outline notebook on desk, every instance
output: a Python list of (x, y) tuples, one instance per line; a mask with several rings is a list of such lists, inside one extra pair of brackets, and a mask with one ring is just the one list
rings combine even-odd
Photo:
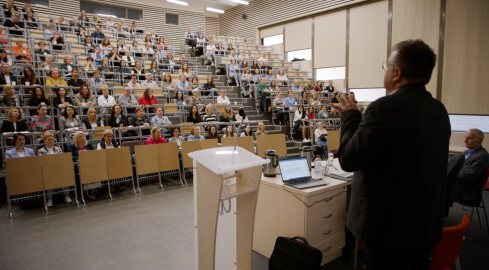
[(300, 189), (302, 189), (319, 186), (326, 185), (329, 183), (325, 180), (319, 179), (313, 179), (311, 176), (311, 171), (305, 157), (298, 158), (279, 160), (279, 165), (280, 171), (282, 178), (284, 184)]

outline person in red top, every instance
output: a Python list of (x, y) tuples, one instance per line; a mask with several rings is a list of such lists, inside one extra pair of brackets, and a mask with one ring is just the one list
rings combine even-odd
[(146, 143), (146, 145), (153, 144), (157, 144), (166, 143), (167, 141), (162, 137), (161, 136), (161, 131), (159, 127), (153, 127), (151, 130), (151, 136), (147, 138)]
[(157, 104), (157, 100), (156, 99), (153, 95), (153, 90), (150, 88), (146, 88), (146, 89), (144, 92), (143, 97), (142, 95), (139, 101), (139, 104), (144, 105), (144, 106)]
[(20, 39), (19, 38), (16, 42), (17, 46), (12, 48), (11, 50), (15, 53), (14, 55), (16, 59), (23, 60), (31, 60), (31, 58), (29, 49), (24, 47), (24, 40)]

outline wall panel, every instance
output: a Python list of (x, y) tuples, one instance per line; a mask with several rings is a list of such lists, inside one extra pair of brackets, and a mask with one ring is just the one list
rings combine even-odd
[(274, 26), (261, 29), (260, 30), (260, 38), (262, 38), (276, 35), (283, 34), (283, 25), (277, 25), (279, 26)]
[(215, 36), (219, 34), (218, 28), (219, 26), (218, 19), (219, 18), (206, 16), (205, 19), (205, 27), (204, 32), (207, 34), (211, 34)]
[(349, 88), (362, 88), (383, 87), (383, 76), (384, 72), (381, 67), (382, 62), (387, 60), (388, 1), (381, 1), (370, 4), (352, 8), (350, 12), (350, 32), (349, 63), (348, 67), (349, 71)]
[(336, 12), (315, 17), (314, 38), (314, 68), (319, 68), (341, 66), (345, 66), (346, 52), (346, 10)]
[(284, 38), (285, 52), (293, 51), (312, 48), (311, 39), (312, 41), (312, 20), (308, 18), (303, 20), (297, 21), (292, 22), (285, 25), (285, 33)]
[(449, 113), (456, 114), (480, 114), (489, 115), (489, 92), (487, 88), (489, 84), (489, 77), (487, 73), (489, 69), (489, 1), (483, 0), (447, 0), (446, 11), (445, 37), (443, 77), (442, 86), (442, 101), (445, 105)]
[[(264, 0), (255, 0), (246, 5), (239, 5), (233, 8), (229, 9), (223, 14), (219, 14), (220, 34), (230, 36), (241, 36), (250, 39), (256, 39), (258, 36), (257, 29), (264, 26), (287, 21), (297, 18), (303, 17), (348, 5), (366, 1), (366, 0), (285, 0), (280, 1)], [(247, 15), (247, 19), (242, 19), (243, 14)]]
[[(393, 45), (403, 40), (410, 39), (421, 39), (431, 47), (438, 56), (440, 21), (440, 0), (432, 0), (428, 1), (422, 0), (395, 0), (393, 4), (392, 33), (392, 43)], [(433, 71), (432, 77), (427, 87), (434, 97), (436, 96), (437, 84), (438, 65), (436, 65)]]

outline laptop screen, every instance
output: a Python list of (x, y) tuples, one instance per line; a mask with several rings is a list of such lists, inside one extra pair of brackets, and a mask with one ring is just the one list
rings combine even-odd
[(279, 163), (281, 175), (284, 182), (301, 178), (307, 178), (311, 177), (311, 173), (306, 158), (302, 156), (302, 158), (279, 160)]

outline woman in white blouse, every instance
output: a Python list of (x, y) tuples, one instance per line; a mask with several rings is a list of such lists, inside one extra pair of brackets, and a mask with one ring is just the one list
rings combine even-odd
[(221, 89), (220, 92), (220, 96), (217, 97), (217, 103), (223, 103), (230, 104), (230, 100), (229, 99), (226, 95), (226, 91), (223, 89)]
[(280, 69), (277, 75), (277, 80), (284, 81), (288, 81), (288, 79), (283, 69)]
[(113, 96), (109, 95), (109, 89), (107, 85), (103, 85), (100, 87), (102, 91), (102, 95), (98, 97), (98, 105), (102, 107), (110, 107), (116, 104), (115, 100)]
[(261, 66), (264, 64), (262, 63), (267, 63), (268, 61), (267, 53), (265, 52), (264, 51), (258, 60), (259, 65)]

